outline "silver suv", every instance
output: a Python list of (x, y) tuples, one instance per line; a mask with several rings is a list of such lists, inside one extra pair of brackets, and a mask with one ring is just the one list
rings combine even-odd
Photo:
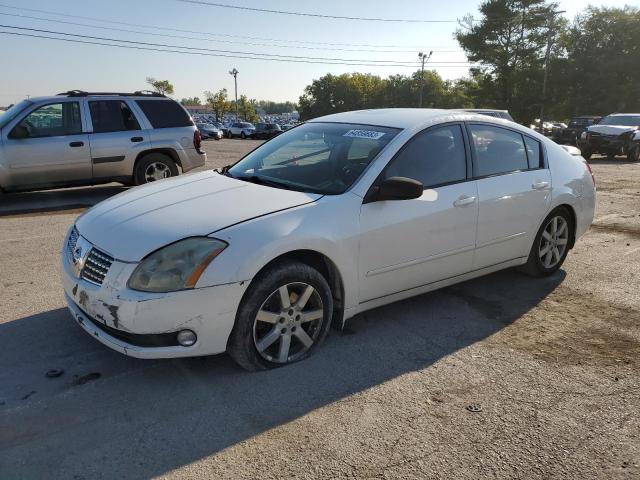
[(207, 156), (201, 149), (201, 137), (188, 112), (178, 103), (159, 94), (138, 92), (132, 93), (89, 93), (75, 90), (54, 96), (33, 98), (18, 103), (0, 115), (0, 191), (15, 191), (105, 183), (116, 181), (126, 184), (141, 184), (177, 175), (203, 165)]

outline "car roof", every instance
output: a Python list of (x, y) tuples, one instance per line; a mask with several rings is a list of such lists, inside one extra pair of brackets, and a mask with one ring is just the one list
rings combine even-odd
[(608, 115), (606, 116), (640, 116), (640, 113), (613, 113)]
[(377, 109), (353, 111), (333, 114), (313, 119), (308, 122), (328, 122), (372, 125), (404, 129), (414, 127), (431, 122), (443, 121), (477, 121), (494, 123), (498, 125), (507, 125), (512, 127), (517, 124), (503, 119), (485, 116), (478, 113), (469, 112), (462, 110), (428, 109), (424, 108), (389, 108), (387, 109)]

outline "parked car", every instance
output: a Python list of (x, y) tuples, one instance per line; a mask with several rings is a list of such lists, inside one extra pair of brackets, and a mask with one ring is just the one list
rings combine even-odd
[(484, 115), (503, 119), (508, 120), (513, 122), (513, 119), (507, 110), (483, 109), (462, 109), (462, 111)]
[(258, 123), (252, 136), (252, 138), (257, 139), (269, 139), (281, 134), (282, 130), (278, 124), (272, 123)]
[(33, 98), (20, 102), (0, 116), (0, 188), (5, 191), (13, 191), (105, 183), (114, 181), (137, 185), (171, 177), (203, 165), (207, 156), (201, 149), (201, 136), (188, 113), (178, 102), (157, 94), (136, 93), (92, 93), (72, 91), (54, 96)]
[(239, 137), (245, 139), (252, 137), (252, 136), (255, 131), (255, 127), (253, 124), (246, 122), (234, 122), (228, 129), (227, 134), (228, 138)]
[(393, 109), (341, 113), (317, 118), (264, 143), (234, 165), (142, 187), (103, 201), (78, 219), (66, 235), (62, 259), (62, 282), (70, 311), (79, 325), (98, 341), (126, 355), (143, 358), (184, 357), (228, 352), (239, 365), (250, 370), (268, 369), (300, 360), (317, 350), (332, 322), (341, 327), (354, 315), (379, 306), (510, 267), (520, 267), (533, 276), (549, 276), (560, 268), (568, 253), (593, 220), (595, 201), (594, 181), (586, 161), (527, 128), (485, 116), (426, 109)]
[(220, 140), (223, 135), (222, 131), (212, 124), (208, 123), (197, 123), (196, 125), (201, 134), (203, 139), (207, 139), (212, 138), (216, 140)]
[(586, 129), (589, 126), (597, 123), (603, 117), (595, 116), (580, 116), (576, 117), (573, 117), (569, 122), (566, 128), (557, 129), (553, 133), (553, 140), (561, 144), (568, 144), (576, 146), (580, 136)]
[(626, 155), (628, 160), (637, 162), (640, 161), (640, 114), (624, 113), (615, 113), (607, 116), (601, 119), (597, 124), (589, 126), (581, 135), (578, 144), (584, 158), (588, 159), (595, 153), (604, 154), (611, 157), (618, 155)]
[(228, 129), (223, 123), (219, 122), (211, 122), (211, 124), (215, 126), (217, 128), (222, 132), (223, 137), (227, 137), (228, 133)]

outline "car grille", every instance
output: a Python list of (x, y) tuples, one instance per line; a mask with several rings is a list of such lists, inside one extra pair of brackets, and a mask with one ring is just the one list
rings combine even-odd
[(79, 235), (78, 231), (77, 230), (74, 225), (71, 231), (67, 242), (67, 253), (69, 254), (70, 258), (73, 258), (73, 251), (75, 248)]
[(98, 285), (102, 285), (105, 277), (114, 260), (114, 258), (102, 252), (94, 247), (91, 250), (85, 262), (81, 275), (81, 277)]

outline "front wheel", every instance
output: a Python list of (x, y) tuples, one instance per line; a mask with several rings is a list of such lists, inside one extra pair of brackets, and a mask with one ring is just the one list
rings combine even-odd
[(526, 264), (520, 269), (530, 275), (539, 277), (548, 276), (554, 273), (561, 267), (567, 256), (572, 239), (573, 232), (572, 221), (570, 214), (564, 207), (559, 207), (546, 217), (541, 227), (536, 236)]
[(628, 150), (627, 157), (628, 161), (635, 162), (639, 162), (640, 160), (640, 144), (636, 144)]
[(324, 277), (316, 270), (305, 264), (294, 262), (285, 262), (256, 277), (242, 299), (227, 346), (228, 353), (240, 366), (249, 371), (254, 371), (280, 367), (303, 359), (310, 355), (326, 336), (331, 320), (333, 304), (330, 288)]
[(244, 131), (242, 131), (240, 136), (241, 138), (241, 139), (245, 140), (247, 137)]
[(589, 160), (592, 156), (592, 151), (588, 149), (585, 149), (581, 150), (582, 157), (586, 160)]

